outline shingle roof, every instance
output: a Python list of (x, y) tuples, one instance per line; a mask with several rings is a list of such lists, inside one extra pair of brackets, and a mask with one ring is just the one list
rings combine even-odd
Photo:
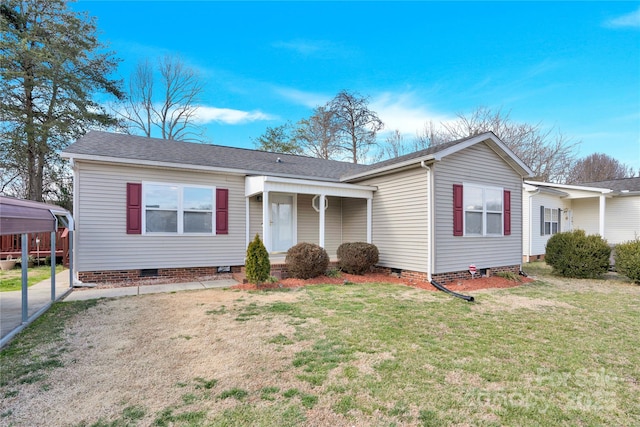
[[(147, 161), (239, 170), (248, 173), (263, 173), (276, 176), (310, 178), (333, 181), (339, 181), (340, 176), (364, 170), (367, 166), (344, 162), (301, 156), (206, 144), (182, 142), (98, 131), (91, 131), (66, 148), (63, 152), (66, 156), (81, 155)], [(280, 158), (281, 162), (276, 161)]]
[[(382, 170), (393, 169), (394, 165), (404, 166), (408, 162), (429, 156), (435, 156), (459, 144), (471, 143), (498, 138), (490, 133), (473, 136), (433, 146), (426, 149), (370, 165), (364, 165), (302, 156), (207, 144), (192, 143), (97, 131), (91, 131), (69, 146), (63, 152), (64, 157), (104, 158), (146, 162), (159, 162), (165, 164), (174, 164), (179, 167), (194, 166), (235, 171), (248, 174), (265, 174), (273, 176), (296, 178), (306, 178), (339, 182), (341, 178), (349, 179), (356, 175), (361, 176), (378, 173)], [(513, 167), (524, 167), (523, 171), (527, 174), (527, 168), (519, 160), (511, 162)]]
[(640, 177), (634, 177), (630, 178), (627, 178), (611, 180), (594, 182), (575, 184), (578, 185), (599, 188), (605, 188), (610, 189), (616, 191), (640, 191)]

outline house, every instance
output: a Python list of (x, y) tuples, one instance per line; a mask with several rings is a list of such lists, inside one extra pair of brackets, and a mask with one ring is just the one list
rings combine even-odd
[(446, 281), (467, 276), (471, 263), (485, 271), (520, 270), (522, 247), (522, 179), (532, 173), (492, 132), (436, 146), (373, 165), (365, 165), (214, 145), (196, 144), (92, 131), (63, 151), (74, 172), (74, 216), (77, 222), (76, 247), (77, 279), (87, 282), (123, 280), (147, 276), (190, 276), (216, 273), (219, 267), (240, 268), (244, 263), (246, 247), (255, 234), (261, 235), (273, 263), (282, 263), (288, 249), (299, 242), (312, 242), (324, 247), (333, 259), (342, 242), (364, 241), (376, 244), (380, 253), (379, 269), (418, 279)]
[(531, 181), (524, 181), (523, 204), (523, 214), (525, 227), (523, 260), (528, 261), (544, 258), (546, 244), (549, 238), (557, 232), (581, 229), (588, 234), (598, 234), (607, 240), (609, 244), (614, 245), (640, 237), (640, 177), (570, 185)]

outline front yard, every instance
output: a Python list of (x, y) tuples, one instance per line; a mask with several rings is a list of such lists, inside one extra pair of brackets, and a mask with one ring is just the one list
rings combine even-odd
[(590, 281), (555, 278), (539, 265), (531, 268), (542, 280), (521, 287), (471, 292), (478, 302), (471, 304), (447, 295), (394, 284), (319, 285), (290, 290), (254, 292), (225, 290), (191, 291), (85, 302), (59, 303), (1, 353), (0, 424), (22, 426), (171, 426), (259, 426), (520, 425), (640, 425), (640, 287), (623, 280)]

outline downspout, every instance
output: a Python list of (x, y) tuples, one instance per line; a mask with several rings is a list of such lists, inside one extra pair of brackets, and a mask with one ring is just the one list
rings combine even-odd
[(474, 301), (474, 297), (460, 294), (450, 290), (433, 280), (432, 275), (432, 262), (434, 251), (434, 236), (435, 234), (433, 226), (433, 215), (432, 215), (434, 195), (433, 175), (430, 167), (426, 165), (423, 159), (420, 164), (421, 168), (425, 169), (427, 174), (427, 179), (429, 187), (428, 196), (427, 223), (428, 223), (429, 249), (427, 268), (427, 280), (436, 288), (451, 295), (465, 300), (472, 303)]

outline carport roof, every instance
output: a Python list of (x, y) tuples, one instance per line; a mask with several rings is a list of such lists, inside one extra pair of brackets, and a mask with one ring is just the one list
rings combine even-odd
[(55, 205), (3, 196), (0, 196), (0, 235), (6, 235), (56, 231), (56, 217), (61, 217), (66, 218), (65, 225), (73, 228), (71, 216), (70, 212), (65, 209)]

